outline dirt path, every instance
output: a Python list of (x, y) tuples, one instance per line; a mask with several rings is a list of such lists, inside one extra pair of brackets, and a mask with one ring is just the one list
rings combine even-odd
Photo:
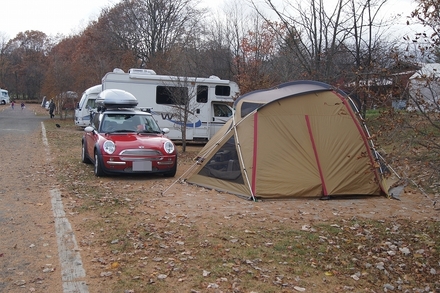
[(59, 268), (58, 251), (56, 237), (54, 229), (54, 219), (48, 189), (56, 183), (53, 178), (47, 176), (51, 171), (51, 166), (47, 161), (41, 137), (41, 117), (36, 117), (33, 112), (27, 109), (23, 110), (17, 107), (13, 110), (7, 106), (1, 106), (0, 111), (0, 129), (2, 157), (0, 179), (0, 292), (61, 292), (61, 278)]

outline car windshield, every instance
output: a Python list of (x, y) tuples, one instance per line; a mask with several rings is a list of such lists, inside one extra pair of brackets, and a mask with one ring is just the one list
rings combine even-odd
[(100, 132), (108, 133), (115, 132), (127, 132), (150, 133), (160, 133), (161, 131), (159, 127), (156, 122), (151, 115), (135, 114), (128, 114), (116, 113), (112, 114), (108, 113), (103, 116), (101, 124)]

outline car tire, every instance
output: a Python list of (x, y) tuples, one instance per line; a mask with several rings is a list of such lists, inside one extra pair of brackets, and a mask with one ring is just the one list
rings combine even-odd
[(87, 157), (86, 152), (86, 146), (84, 142), (82, 144), (81, 159), (82, 163), (89, 164), (91, 163), (90, 159)]
[(166, 172), (165, 172), (162, 174), (166, 177), (174, 177), (176, 173), (177, 169), (177, 158), (173, 167), (170, 171)]
[(5, 105), (6, 103), (3, 99), (0, 103), (2, 104), (0, 105)]
[(104, 172), (102, 167), (101, 164), (99, 156), (95, 151), (94, 160), (94, 173), (96, 177), (100, 177), (104, 176)]

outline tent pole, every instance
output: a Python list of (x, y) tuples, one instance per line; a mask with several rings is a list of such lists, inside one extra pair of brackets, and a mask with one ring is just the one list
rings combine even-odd
[[(235, 136), (234, 136), (237, 142), (238, 151), (237, 151), (242, 169), (243, 169), (244, 175), (247, 185), (248, 185), (251, 196), (250, 198), (256, 203), (256, 199), (254, 194), (253, 193), (244, 163), (241, 151), (241, 148), (237, 132), (236, 126), (241, 123), (240, 122), (244, 120), (244, 119), (238, 122), (238, 124), (235, 123), (235, 116), (233, 113), (232, 117), (233, 121), (232, 120), (233, 128), (235, 131)], [(232, 128), (229, 130), (207, 151), (205, 153), (202, 157), (198, 158), (196, 162), (167, 188), (161, 193), (161, 195), (165, 195), (165, 193), (169, 191), (173, 185), (174, 186), (178, 181), (180, 181), (199, 164), (201, 164), (204, 160), (205, 159), (207, 154), (211, 153), (211, 152), (215, 147), (219, 145), (220, 141), (222, 141), (224, 137), (228, 135)], [(245, 116), (247, 116), (251, 114), (250, 112), (249, 114)]]
[[(349, 99), (351, 104), (356, 110), (356, 114), (359, 115), (359, 121), (361, 121), (363, 129), (364, 129), (369, 138), (371, 137), (371, 135), (366, 125), (365, 120), (361, 115), (356, 105), (348, 95), (348, 99)], [(371, 139), (367, 139), (370, 145), (370, 147), (377, 161), (379, 161), (380, 157), (380, 155), (376, 149), (374, 143)], [(384, 175), (384, 172), (380, 164), (379, 165), (379, 171), (381, 175)]]
[[(390, 170), (392, 170), (394, 174), (398, 177), (399, 180), (402, 179), (400, 175), (399, 177), (399, 175), (388, 163), (387, 166)], [(376, 154), (380, 157), (379, 158), (383, 159), (381, 160), (386, 163), (385, 159), (378, 153)]]
[(199, 160), (197, 160), (194, 164), (189, 167), (180, 177), (173, 181), (171, 185), (162, 192), (161, 195), (165, 195), (166, 192), (179, 181), (181, 181), (182, 178), (189, 172), (194, 169), (195, 166), (199, 164)]
[[(233, 125), (235, 132), (235, 137), (238, 150), (237, 154), (238, 153), (240, 161), (243, 171), (247, 185), (248, 185), (251, 196), (251, 198), (255, 203), (256, 201), (256, 199), (252, 189), (251, 186), (248, 175), (247, 174), (247, 170), (245, 167), (243, 157), (242, 158), (241, 146), (237, 131), (235, 120), (235, 115), (233, 115)], [(254, 112), (254, 111), (246, 115), (247, 116)], [(240, 121), (242, 121), (246, 118), (244, 118)]]

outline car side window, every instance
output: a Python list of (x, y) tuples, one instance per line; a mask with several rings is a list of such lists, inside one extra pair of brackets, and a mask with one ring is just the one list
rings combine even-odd
[(96, 129), (94, 130), (98, 130), (99, 126), (99, 119), (101, 115), (99, 113), (95, 113), (95, 115), (93, 115), (93, 119), (92, 126)]

